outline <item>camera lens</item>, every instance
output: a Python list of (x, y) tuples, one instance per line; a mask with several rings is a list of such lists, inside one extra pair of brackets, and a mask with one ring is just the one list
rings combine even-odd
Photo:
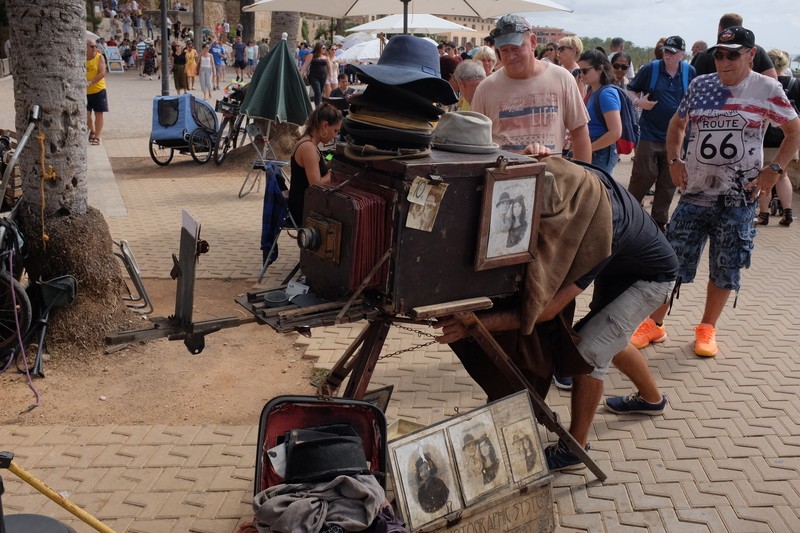
[(298, 231), (298, 235), (297, 239), (298, 245), (301, 249), (314, 250), (319, 248), (321, 241), (319, 230), (315, 228), (300, 228)]

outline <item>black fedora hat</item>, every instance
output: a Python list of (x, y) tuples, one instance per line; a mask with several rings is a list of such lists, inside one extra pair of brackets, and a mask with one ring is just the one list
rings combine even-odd
[(391, 38), (384, 49), (376, 65), (353, 65), (360, 78), (369, 85), (373, 80), (389, 85), (404, 86), (433, 101), (449, 105), (457, 102), (457, 98), (449, 82), (441, 78), (439, 53), (436, 45), (420, 38), (408, 35), (398, 35)]
[(352, 137), (356, 144), (362, 145), (367, 144), (373, 145), (379, 148), (389, 149), (408, 148), (412, 149), (427, 148), (431, 141), (432, 133), (428, 133), (392, 127), (373, 125), (355, 121), (348, 116), (344, 120), (342, 125), (344, 130)]
[(406, 115), (410, 117), (432, 120), (437, 120), (445, 112), (440, 108), (435, 106), (432, 100), (419, 95), (408, 89), (402, 87), (385, 84), (377, 81), (372, 81), (361, 94), (354, 95), (349, 98), (351, 106), (365, 106), (373, 109)]

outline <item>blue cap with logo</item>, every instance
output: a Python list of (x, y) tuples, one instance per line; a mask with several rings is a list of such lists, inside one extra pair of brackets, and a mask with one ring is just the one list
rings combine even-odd
[(531, 25), (525, 18), (514, 14), (508, 14), (499, 18), (496, 23), (496, 27), (490, 32), (490, 36), (495, 39), (495, 47), (498, 48), (509, 45), (516, 46), (521, 46), (525, 39), (525, 33), (531, 31)]

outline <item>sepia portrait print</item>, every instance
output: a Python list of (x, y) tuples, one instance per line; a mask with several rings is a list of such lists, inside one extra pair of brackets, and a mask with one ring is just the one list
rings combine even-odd
[(538, 229), (540, 200), (537, 195), (540, 184), (539, 176), (543, 169), (543, 164), (537, 163), (528, 165), (510, 166), (503, 170), (497, 169), (488, 169), (486, 174), (475, 267), (477, 271), (533, 261)]
[(423, 203), (414, 202), (410, 202), (408, 214), (406, 222), (406, 227), (428, 232), (432, 231), (447, 185), (443, 183), (438, 183), (425, 188), (426, 192)]
[(537, 477), (545, 472), (545, 468), (543, 460), (537, 431), (531, 419), (524, 419), (502, 428), (503, 437), (510, 465), (513, 480), (516, 484), (521, 481)]
[(466, 505), (470, 506), (474, 502), (508, 483), (508, 478), (500, 446), (499, 438), (490, 411), (483, 411), (474, 416), (447, 429), (453, 448), (456, 468), (461, 485), (463, 497)]
[(416, 529), (453, 511), (461, 508), (453, 467), (447, 448), (444, 431), (440, 430), (420, 439), (397, 447), (394, 451), (394, 464), (399, 475), (399, 488), (407, 508), (405, 515), (412, 530)]

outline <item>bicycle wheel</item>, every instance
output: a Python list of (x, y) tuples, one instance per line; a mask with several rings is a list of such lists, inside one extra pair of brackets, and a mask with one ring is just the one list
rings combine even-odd
[(242, 114), (238, 115), (234, 124), (232, 135), (232, 147), (237, 148), (243, 146), (245, 142), (246, 138), (245, 130), (247, 123), (245, 120), (245, 115)]
[(193, 159), (200, 164), (204, 164), (209, 161), (213, 153), (214, 148), (211, 137), (206, 131), (201, 128), (197, 128), (192, 133), (190, 137), (189, 144), (190, 152)]
[(233, 126), (230, 118), (226, 116), (223, 121), (217, 134), (214, 153), (214, 160), (217, 165), (221, 164), (224, 160), (230, 147), (230, 141), (232, 133), (232, 128)]
[(157, 141), (150, 139), (149, 150), (152, 159), (158, 166), (167, 166), (171, 161), (174, 154), (174, 149), (161, 146)]
[(17, 320), (19, 324), (21, 336), (24, 337), (31, 323), (32, 312), (31, 303), (23, 286), (16, 279), (10, 278), (6, 272), (0, 274), (0, 353), (4, 353), (17, 346), (18, 341), (17, 334)]

